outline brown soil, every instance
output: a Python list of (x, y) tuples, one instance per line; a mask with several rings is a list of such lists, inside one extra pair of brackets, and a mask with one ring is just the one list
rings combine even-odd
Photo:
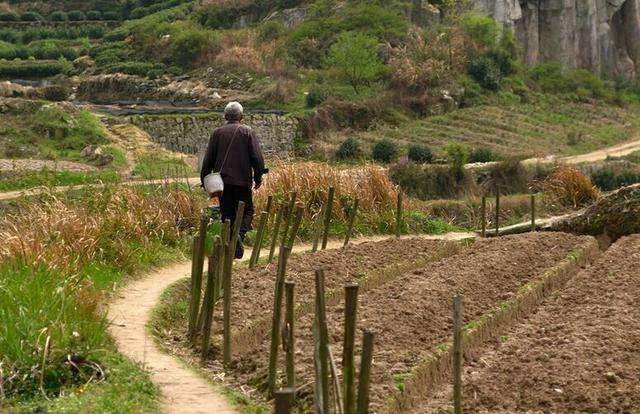
[[(515, 292), (534, 277), (564, 258), (579, 245), (589, 238), (557, 233), (538, 233), (487, 240), (479, 240), (472, 246), (454, 255), (400, 274), (379, 286), (374, 286), (361, 292), (358, 314), (358, 327), (374, 329), (377, 333), (375, 346), (371, 396), (372, 412), (379, 411), (414, 367), (424, 358), (425, 354), (451, 337), (451, 298), (456, 293), (463, 294), (465, 306), (465, 323), (478, 318), (496, 307), (499, 303), (512, 297)], [(349, 263), (357, 263), (360, 268), (367, 269), (385, 262), (377, 256), (383, 251), (390, 250), (388, 242), (383, 249), (375, 250), (378, 246), (369, 246), (361, 252), (355, 251), (345, 259), (330, 255), (292, 259), (289, 273), (298, 281), (296, 292), (298, 301), (303, 297), (313, 299), (313, 270), (318, 267), (331, 267), (326, 273), (329, 288), (358, 274)], [(235, 355), (235, 370), (224, 378), (253, 399), (260, 400), (265, 398), (254, 389), (263, 389), (268, 357), (269, 340), (265, 337), (257, 346), (248, 346), (248, 350), (240, 355)], [(296, 365), (297, 385), (311, 384), (313, 380), (313, 339), (311, 331), (312, 314), (299, 315), (296, 330)], [(262, 280), (255, 286), (262, 286), (263, 291), (250, 295), (244, 295), (240, 306), (251, 314), (270, 319), (274, 275), (264, 274), (264, 286)], [(327, 311), (331, 345), (338, 364), (340, 360), (343, 313), (343, 304), (328, 304)], [(174, 333), (173, 338), (163, 335), (175, 353), (193, 360), (192, 352), (181, 342), (184, 335)], [(217, 346), (204, 369), (213, 377), (220, 377), (219, 350)], [(400, 257), (410, 260), (415, 258), (418, 245), (406, 245), (396, 242)], [(311, 389), (307, 385), (299, 394), (302, 398)], [(341, 278), (332, 277), (334, 272), (343, 274)], [(187, 292), (186, 285), (177, 291)]]
[[(581, 272), (564, 288), (550, 298), (524, 323), (519, 325), (508, 334), (505, 342), (496, 344), (477, 360), (467, 363), (463, 378), (464, 412), (518, 412), (638, 412), (640, 405), (640, 312), (638, 305), (640, 298), (640, 236), (635, 235), (621, 239), (615, 244), (591, 267)], [(450, 404), (450, 389), (441, 391), (436, 400), (424, 404), (416, 413), (436, 412)]]
[[(292, 256), (288, 263), (287, 279), (296, 283), (296, 301), (297, 305), (314, 303), (314, 276), (316, 269), (325, 269), (327, 294), (341, 289), (346, 281), (361, 279), (372, 271), (397, 263), (415, 262), (422, 260), (436, 259), (440, 257), (442, 249), (449, 250), (455, 248), (452, 244), (437, 240), (430, 240), (422, 238), (400, 239), (391, 238), (383, 241), (363, 243), (336, 250), (325, 250), (313, 255), (304, 255)], [(252, 271), (245, 269), (233, 274), (232, 321), (235, 337), (239, 338), (238, 347), (242, 347), (247, 334), (246, 330), (250, 331), (249, 336), (256, 336), (256, 325), (269, 326), (273, 307), (275, 279), (277, 267), (275, 263)], [(214, 329), (220, 336), (222, 323), (221, 314), (217, 314), (214, 323)], [(259, 343), (263, 339), (257, 333)]]

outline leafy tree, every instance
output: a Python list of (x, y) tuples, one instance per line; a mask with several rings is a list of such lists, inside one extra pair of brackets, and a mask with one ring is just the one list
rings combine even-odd
[(378, 43), (376, 39), (370, 36), (361, 33), (349, 32), (345, 32), (340, 35), (337, 41), (331, 48), (326, 62), (327, 66), (334, 70), (338, 77), (349, 83), (357, 94), (359, 86), (366, 85), (380, 77), (385, 67), (378, 55), (377, 49)]
[(360, 143), (357, 138), (353, 137), (349, 137), (341, 144), (336, 153), (336, 158), (339, 160), (350, 160), (354, 159), (359, 156), (361, 152), (360, 147)]
[(418, 163), (429, 163), (433, 161), (433, 154), (431, 150), (427, 147), (419, 145), (412, 145), (408, 151), (408, 158), (412, 161)]

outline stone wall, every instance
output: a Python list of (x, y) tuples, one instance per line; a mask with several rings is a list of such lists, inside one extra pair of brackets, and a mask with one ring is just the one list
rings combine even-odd
[[(148, 115), (132, 116), (128, 118), (130, 122), (147, 132), (155, 142), (170, 150), (191, 154), (200, 154), (205, 148), (214, 129), (224, 124), (224, 120), (221, 113), (208, 113), (193, 115)], [(253, 128), (258, 134), (263, 150), (266, 154), (286, 157), (292, 154), (298, 131), (298, 121), (285, 115), (257, 113), (255, 114), (247, 114), (243, 122)]]
[(515, 30), (523, 51), (524, 62), (530, 65), (547, 61), (557, 61), (569, 67), (588, 69), (600, 75), (609, 76), (619, 76), (631, 79), (640, 73), (640, 0), (474, 0), (475, 6)]

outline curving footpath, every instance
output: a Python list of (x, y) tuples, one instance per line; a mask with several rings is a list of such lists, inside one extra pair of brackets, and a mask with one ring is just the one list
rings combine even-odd
[[(146, 367), (150, 372), (152, 381), (160, 388), (162, 396), (160, 404), (160, 413), (209, 413), (224, 414), (237, 412), (214, 386), (160, 350), (147, 330), (147, 324), (152, 310), (160, 299), (160, 295), (169, 285), (189, 275), (191, 266), (190, 261), (183, 261), (155, 271), (140, 279), (130, 283), (121, 290), (114, 301), (109, 305), (108, 316), (110, 323), (109, 331), (114, 338), (121, 353)], [(459, 240), (476, 237), (474, 233), (449, 233), (438, 236), (427, 235), (406, 237), (422, 237), (430, 239), (451, 240)], [(353, 244), (385, 240), (389, 236), (376, 236), (354, 240)], [(298, 253), (310, 250), (311, 245), (297, 245), (293, 251)], [(328, 248), (338, 248), (342, 246), (342, 241), (330, 241)]]

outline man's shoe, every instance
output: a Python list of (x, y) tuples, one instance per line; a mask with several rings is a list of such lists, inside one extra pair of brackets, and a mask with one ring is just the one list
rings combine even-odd
[(244, 255), (244, 247), (243, 245), (239, 240), (236, 245), (235, 258), (238, 259), (242, 259)]

